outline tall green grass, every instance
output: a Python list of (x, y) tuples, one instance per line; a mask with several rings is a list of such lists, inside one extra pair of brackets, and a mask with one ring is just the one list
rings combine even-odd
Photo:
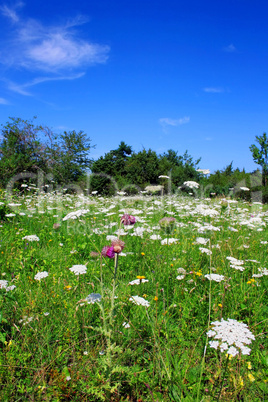
[[(3, 194), (1, 199), (0, 264), (2, 286), (0, 290), (0, 384), (0, 401), (179, 401), (203, 401), (224, 400), (263, 401), (268, 399), (267, 294), (268, 276), (252, 277), (267, 266), (267, 213), (263, 207), (246, 203), (229, 203), (226, 209), (226, 201), (171, 197), (119, 197), (109, 198), (51, 194), (13, 198), (11, 207)], [(230, 358), (209, 346), (207, 335), (211, 321), (231, 318), (246, 323), (255, 337), (249, 357), (241, 354)], [(125, 249), (119, 254), (115, 272), (115, 260), (99, 256), (102, 248), (112, 242), (105, 237), (114, 235), (120, 226), (120, 218), (125, 211), (137, 217), (137, 222), (130, 228), (121, 227), (120, 239), (125, 241)], [(176, 218), (176, 226), (171, 232), (159, 227), (159, 220), (169, 216)], [(89, 211), (75, 219), (62, 220), (66, 214), (85, 208)], [(230, 267), (229, 256), (244, 261), (242, 271)], [(69, 270), (74, 265), (86, 265), (88, 272), (77, 276)], [(137, 305), (130, 300), (134, 295), (149, 301), (149, 307)], [(225, 276), (222, 282), (209, 281), (204, 275), (213, 273)], [(101, 300), (89, 305), (86, 297), (93, 293), (101, 294)], [(148, 281), (137, 285), (128, 284), (142, 275)], [(39, 281), (35, 279), (36, 273), (46, 271), (49, 275)], [(38, 235), (39, 241), (22, 240), (27, 235)], [(179, 267), (187, 271), (183, 279), (176, 279), (180, 273)], [(168, 243), (150, 239), (151, 235), (158, 235)], [(207, 239), (207, 245), (197, 244), (198, 237)], [(201, 252), (200, 247), (204, 247), (212, 252)], [(13, 285), (17, 287), (11, 290), (5, 288)], [(122, 228), (128, 233), (122, 236)]]

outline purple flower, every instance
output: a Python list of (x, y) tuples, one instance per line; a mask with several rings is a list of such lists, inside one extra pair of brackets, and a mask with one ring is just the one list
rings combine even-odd
[(115, 254), (113, 246), (109, 247), (110, 246), (104, 246), (101, 252), (101, 254), (102, 256), (110, 258), (114, 258)]
[(121, 223), (123, 223), (125, 225), (131, 225), (135, 224), (136, 220), (137, 219), (133, 216), (128, 214), (124, 214), (121, 218)]

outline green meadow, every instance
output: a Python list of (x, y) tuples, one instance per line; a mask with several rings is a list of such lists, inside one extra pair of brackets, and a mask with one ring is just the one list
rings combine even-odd
[[(0, 401), (130, 401), (134, 402), (197, 401), (268, 401), (268, 306), (267, 207), (257, 203), (227, 199), (198, 199), (193, 196), (155, 196), (141, 195), (133, 197), (117, 196), (110, 198), (94, 196), (47, 193), (36, 193), (32, 190), (19, 196), (8, 196), (2, 191), (0, 202)], [(135, 219), (128, 223), (129, 215)]]

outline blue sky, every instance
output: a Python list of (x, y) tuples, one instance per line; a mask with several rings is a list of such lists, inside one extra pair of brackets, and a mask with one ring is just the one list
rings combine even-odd
[(248, 0), (200, 1), (162, 0), (148, 1), (110, 0), (44, 1), (33, 0), (23, 2), (3, 2), (0, 8), (0, 123), (5, 124), (11, 116), (30, 120), (37, 115), (37, 123), (46, 125), (58, 132), (65, 130), (81, 130), (88, 134), (96, 148), (91, 151), (91, 156), (95, 159), (119, 145), (120, 141), (124, 141), (136, 151), (151, 148), (160, 154), (172, 148), (182, 155), (186, 149), (196, 159), (202, 157), (199, 167), (212, 170), (222, 169), (232, 161), (234, 167), (251, 171), (259, 167), (253, 162), (249, 147), (255, 141), (255, 137), (268, 130), (268, 23), (268, 0)]

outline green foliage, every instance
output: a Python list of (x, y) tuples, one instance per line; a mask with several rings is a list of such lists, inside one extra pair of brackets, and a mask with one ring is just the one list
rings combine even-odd
[[(180, 157), (178, 153), (171, 149), (162, 155), (158, 155), (151, 149), (138, 152), (133, 152), (131, 148), (122, 141), (117, 149), (113, 150), (101, 157), (92, 164), (91, 169), (93, 174), (90, 181), (91, 189), (100, 193), (108, 195), (113, 195), (116, 191), (121, 190), (134, 194), (143, 189), (148, 185), (156, 185), (163, 184), (159, 178), (160, 175), (171, 175), (173, 192), (186, 180), (195, 180), (199, 177), (196, 168), (201, 159), (194, 161), (187, 151)], [(164, 182), (165, 189), (168, 190), (167, 182)]]
[(0, 145), (0, 184), (4, 188), (11, 179), (19, 185), (23, 179), (31, 179), (36, 180), (36, 173), (44, 175), (49, 174), (58, 184), (77, 182), (85, 173), (90, 166), (91, 160), (88, 156), (91, 147), (90, 144), (91, 140), (81, 131), (78, 132), (74, 131), (65, 132), (57, 137), (47, 126), (35, 125), (33, 121), (24, 120), (20, 118), (10, 118), (10, 121), (1, 129), (2, 139)]
[(265, 186), (267, 185), (268, 165), (268, 141), (267, 134), (265, 133), (264, 132), (262, 136), (256, 136), (256, 140), (260, 147), (259, 149), (255, 144), (250, 145), (250, 150), (252, 153), (253, 158), (254, 162), (261, 166), (263, 171), (263, 185)]

